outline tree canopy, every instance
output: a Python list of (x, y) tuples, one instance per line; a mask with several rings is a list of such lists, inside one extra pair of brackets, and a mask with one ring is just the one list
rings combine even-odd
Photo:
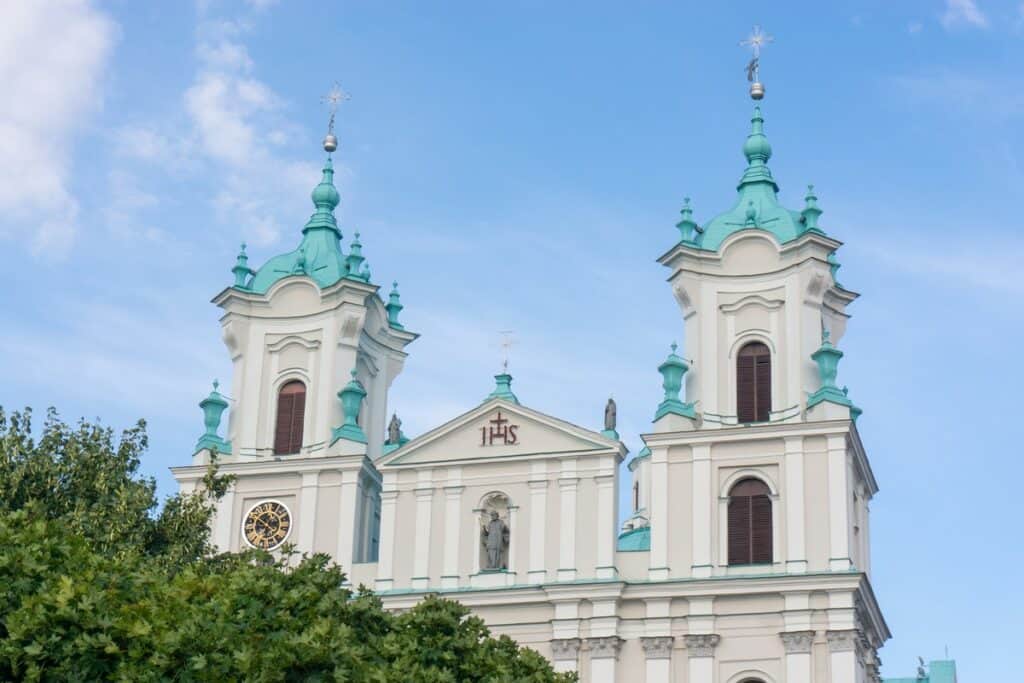
[(553, 683), (575, 681), (575, 674), (555, 674), (545, 658), (504, 636), (493, 638), (482, 621), (458, 603), (431, 595), (403, 614), (388, 613), (372, 592), (344, 587), (344, 572), (325, 555), (297, 556), (289, 551), (275, 555), (255, 550), (234, 554), (213, 554), (208, 531), (215, 503), (231, 482), (211, 468), (201, 492), (170, 497), (159, 507), (154, 482), (139, 475), (140, 461), (148, 442), (142, 421), (116, 439), (111, 429), (84, 421), (71, 428), (50, 411), (38, 439), (34, 439), (29, 411), (7, 415), (0, 411), (0, 679), (42, 681), (287, 681)]

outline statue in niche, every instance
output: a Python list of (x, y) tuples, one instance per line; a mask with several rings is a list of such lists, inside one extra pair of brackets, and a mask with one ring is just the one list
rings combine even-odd
[(510, 529), (500, 517), (498, 512), (492, 509), (489, 513), (489, 520), (481, 528), (481, 544), (485, 552), (483, 557), (485, 561), (482, 565), (483, 570), (502, 570), (507, 569), (507, 561), (510, 536)]
[(609, 398), (605, 408), (604, 421), (604, 429), (608, 431), (616, 431), (617, 415), (617, 407), (613, 398)]
[(386, 443), (390, 445), (395, 444), (399, 444), (401, 440), (401, 420), (397, 418), (397, 414), (393, 414), (387, 429), (388, 438)]

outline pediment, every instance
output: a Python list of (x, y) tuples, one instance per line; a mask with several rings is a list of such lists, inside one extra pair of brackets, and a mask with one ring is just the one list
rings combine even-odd
[(446, 463), (557, 455), (581, 455), (617, 452), (623, 457), (626, 449), (616, 440), (514, 403), (499, 399), (493, 399), (447, 423), (413, 440), (379, 460), (378, 467), (399, 467), (412, 465)]

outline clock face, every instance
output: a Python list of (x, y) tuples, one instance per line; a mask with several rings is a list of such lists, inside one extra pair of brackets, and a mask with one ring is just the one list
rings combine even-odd
[(288, 536), (291, 525), (290, 513), (284, 505), (277, 501), (263, 501), (251, 508), (244, 520), (243, 529), (244, 538), (249, 545), (266, 550), (271, 550), (281, 545)]

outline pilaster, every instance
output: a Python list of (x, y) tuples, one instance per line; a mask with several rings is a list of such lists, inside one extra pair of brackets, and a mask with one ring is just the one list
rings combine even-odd
[(460, 537), (461, 504), (464, 487), (460, 485), (455, 485), (456, 480), (450, 471), (448, 481), (449, 485), (444, 487), (445, 503), (445, 530), (443, 564), (441, 582), (442, 588), (458, 588), (460, 579), (458, 564)]
[(683, 637), (688, 651), (688, 669), (689, 676), (687, 680), (692, 682), (711, 683), (714, 679), (714, 651), (720, 640), (720, 636), (716, 634), (690, 634)]
[[(398, 491), (384, 489), (381, 494), (381, 534), (378, 571), (375, 587), (377, 591), (389, 590), (393, 588), (393, 562), (395, 535), (396, 508)], [(385, 488), (390, 484), (385, 480)]]
[(711, 448), (706, 444), (696, 444), (691, 447), (692, 457), (692, 513), (691, 517), (692, 531), (692, 576), (696, 578), (710, 577), (712, 573), (711, 501), (712, 485)]
[(670, 636), (646, 636), (640, 638), (645, 657), (645, 683), (671, 683), (671, 663), (674, 638)]
[(846, 441), (845, 435), (830, 435), (827, 439), (829, 503), (830, 571), (844, 571), (852, 568), (850, 553), (849, 484), (849, 471)]
[[(529, 513), (530, 521), (528, 583), (541, 584), (547, 580), (546, 561), (545, 554), (547, 521), (547, 493), (549, 482), (546, 478), (533, 478), (528, 483), (530, 491), (530, 509)], [(534, 471), (530, 472), (532, 477), (546, 476), (546, 472), (539, 472), (535, 464)], [(541, 468), (545, 467), (544, 463), (539, 463)]]
[(619, 652), (623, 641), (620, 637), (614, 636), (592, 637), (587, 639), (588, 646), (590, 651), (590, 679), (592, 683), (616, 683), (616, 666)]
[(569, 672), (578, 670), (578, 658), (582, 640), (577, 637), (570, 638), (556, 638), (551, 641), (553, 667), (556, 672)]
[(235, 488), (232, 484), (216, 505), (216, 520), (214, 532), (214, 544), (220, 552), (230, 552), (232, 532), (235, 525), (234, 513), (235, 503)]
[(426, 589), (429, 585), (429, 563), (432, 546), (431, 539), (431, 516), (434, 491), (432, 481), (432, 471), (429, 469), (419, 470), (418, 476), (417, 487), (414, 491), (416, 502), (416, 517), (415, 522), (416, 534), (414, 539), (413, 570), (411, 585), (413, 589)]
[(600, 579), (614, 579), (616, 575), (616, 569), (614, 565), (614, 551), (617, 538), (615, 531), (618, 510), (614, 487), (616, 479), (614, 472), (606, 475), (595, 477), (595, 483), (597, 490), (596, 525), (596, 576)]
[(576, 538), (577, 516), (577, 493), (579, 480), (576, 476), (576, 464), (574, 460), (564, 460), (562, 464), (562, 470), (558, 481), (560, 493), (560, 523), (558, 581), (571, 581), (576, 579)]
[(314, 537), (316, 525), (316, 516), (319, 472), (302, 472), (299, 502), (299, 513), (298, 518), (299, 532), (296, 544), (298, 551), (313, 554)]
[(670, 574), (668, 563), (669, 520), (668, 515), (668, 449), (662, 447), (652, 448), (651, 460), (650, 539), (649, 579), (653, 581), (668, 579)]
[(854, 630), (843, 630), (835, 631), (831, 630), (826, 632), (829, 651), (830, 679), (831, 683), (857, 683), (856, 671), (857, 667), (857, 653), (858, 633)]
[(785, 482), (784, 493), (787, 536), (787, 556), (786, 569), (787, 573), (805, 573), (808, 568), (806, 556), (805, 535), (806, 524), (805, 505), (803, 437), (786, 437), (784, 462)]
[(812, 683), (812, 650), (815, 633), (813, 630), (784, 632), (779, 634), (784, 646), (785, 653), (786, 683)]
[[(351, 469), (341, 470), (341, 484), (339, 500), (337, 550), (335, 561), (343, 567), (350, 567), (355, 557), (354, 545), (357, 511), (361, 501), (358, 492), (358, 471)], [(379, 534), (381, 545), (384, 541), (384, 534)]]

